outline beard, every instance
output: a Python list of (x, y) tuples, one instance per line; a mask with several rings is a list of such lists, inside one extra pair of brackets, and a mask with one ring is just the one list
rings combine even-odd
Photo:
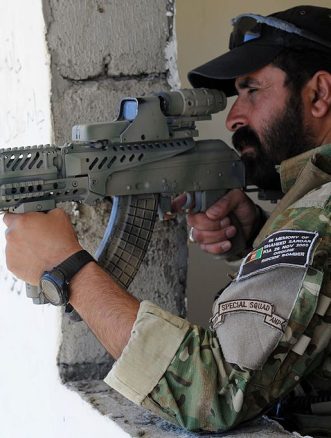
[(275, 167), (285, 160), (315, 147), (313, 136), (311, 130), (304, 124), (303, 103), (300, 94), (292, 93), (287, 101), (285, 111), (278, 115), (267, 125), (263, 128), (260, 138), (255, 130), (247, 126), (238, 129), (232, 137), (232, 141), (235, 148), (240, 154), (246, 147), (250, 147), (248, 151), (243, 153), (241, 158), (245, 165), (248, 183), (253, 184), (262, 189), (269, 190), (281, 190), (280, 176)]

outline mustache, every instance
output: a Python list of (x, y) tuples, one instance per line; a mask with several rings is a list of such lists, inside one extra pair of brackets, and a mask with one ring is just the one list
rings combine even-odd
[(261, 142), (257, 134), (253, 129), (248, 126), (245, 126), (240, 128), (233, 134), (232, 139), (232, 143), (236, 150), (241, 153), (245, 146), (249, 146), (254, 148), (258, 152), (262, 152), (262, 147)]
[[(280, 177), (275, 168), (275, 164), (269, 153), (266, 153), (264, 148), (256, 131), (248, 126), (243, 126), (234, 133), (232, 137), (232, 141), (233, 145), (238, 152), (242, 154), (241, 159), (245, 165), (247, 181), (248, 184), (252, 184), (262, 189), (269, 190), (281, 190)], [(245, 147), (253, 148), (253, 153), (242, 153)]]

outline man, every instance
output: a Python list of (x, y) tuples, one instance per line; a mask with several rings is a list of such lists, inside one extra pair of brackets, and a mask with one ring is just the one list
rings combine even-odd
[[(266, 17), (248, 14), (235, 19), (228, 53), (192, 71), (189, 75), (192, 85), (222, 88), (228, 95), (239, 94), (227, 118), (227, 127), (234, 132), (233, 141), (245, 161), (252, 181), (267, 188), (279, 188), (280, 181), (274, 165), (279, 167), (282, 188), (285, 195), (255, 240), (254, 249), (244, 260), (234, 280), (218, 297), (214, 304), (210, 330), (204, 330), (147, 302), (140, 303), (120, 287), (95, 263), (87, 257), (82, 263), (74, 255), (82, 250), (66, 214), (57, 209), (47, 213), (5, 214), (4, 221), (8, 227), (6, 252), (8, 268), (18, 277), (31, 284), (38, 284), (43, 272), (58, 265), (71, 256), (69, 266), (78, 266), (70, 283), (70, 303), (87, 323), (110, 353), (118, 360), (105, 381), (133, 401), (186, 428), (197, 431), (224, 431), (258, 415), (301, 384), (314, 401), (318, 401), (319, 390), (329, 391), (331, 387), (330, 342), (331, 331), (330, 240), (331, 236), (330, 201), (331, 177), (331, 124), (331, 9), (303, 6)], [(212, 253), (225, 253), (231, 248), (231, 239), (237, 231), (227, 216), (232, 211), (241, 222), (249, 247), (263, 221), (263, 215), (242, 191), (234, 190), (221, 199), (204, 214), (189, 215), (188, 222), (192, 228), (191, 238), (200, 243), (203, 249)], [(313, 402), (315, 411), (322, 405)], [(323, 429), (330, 431), (330, 424)]]

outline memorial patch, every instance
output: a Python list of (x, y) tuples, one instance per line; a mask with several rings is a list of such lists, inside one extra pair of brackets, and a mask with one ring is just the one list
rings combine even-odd
[(313, 232), (294, 230), (282, 230), (274, 233), (264, 240), (259, 247), (247, 255), (240, 267), (236, 280), (239, 281), (261, 272), (280, 266), (307, 267), (311, 260), (312, 252), (317, 242), (318, 236), (318, 232)]

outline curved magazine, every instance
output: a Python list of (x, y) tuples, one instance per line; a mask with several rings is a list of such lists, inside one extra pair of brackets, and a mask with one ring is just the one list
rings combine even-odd
[(142, 195), (136, 195), (113, 197), (113, 205), (108, 224), (103, 237), (95, 254), (95, 258), (103, 269), (109, 273), (121, 286), (128, 288), (136, 274), (146, 253), (152, 234), (157, 215), (158, 203), (158, 196), (154, 194), (146, 194)]

